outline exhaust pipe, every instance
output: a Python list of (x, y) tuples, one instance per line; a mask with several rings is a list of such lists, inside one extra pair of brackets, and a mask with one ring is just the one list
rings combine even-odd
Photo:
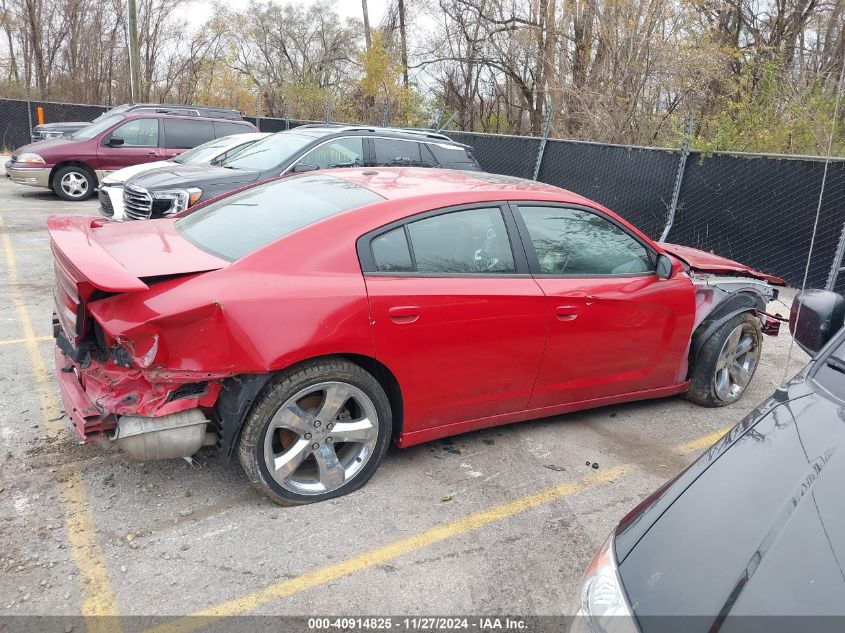
[(135, 459), (143, 461), (187, 457), (197, 452), (202, 446), (214, 444), (216, 440), (216, 435), (207, 431), (209, 421), (198, 408), (155, 418), (138, 416), (123, 416), (118, 419), (117, 426), (113, 440), (119, 448)]

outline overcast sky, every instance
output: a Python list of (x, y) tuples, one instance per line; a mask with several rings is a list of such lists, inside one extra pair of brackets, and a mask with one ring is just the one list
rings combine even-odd
[[(340, 17), (353, 17), (363, 19), (361, 0), (335, 0), (334, 4)], [(371, 27), (377, 27), (380, 23), (389, 0), (368, 0), (368, 5)], [(205, 20), (211, 14), (211, 2), (207, 0), (194, 0), (193, 6), (187, 11), (193, 19)], [(249, 0), (222, 0), (222, 4), (235, 9), (241, 9), (249, 5)], [(317, 0), (277, 0), (284, 4), (288, 2), (299, 5), (307, 6), (312, 4)]]

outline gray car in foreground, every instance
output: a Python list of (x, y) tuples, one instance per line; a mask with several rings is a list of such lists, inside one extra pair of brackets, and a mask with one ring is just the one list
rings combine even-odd
[(845, 626), (845, 408), (845, 301), (836, 293), (814, 290), (800, 294), (793, 303), (789, 324), (797, 343), (815, 358), (786, 385), (779, 389), (683, 472), (655, 492), (623, 518), (587, 570), (580, 592), (572, 631), (665, 633), (678, 631), (709, 633), (733, 631), (841, 631)]

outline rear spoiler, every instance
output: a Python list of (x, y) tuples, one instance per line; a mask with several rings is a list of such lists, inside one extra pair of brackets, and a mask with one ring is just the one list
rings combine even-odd
[(93, 239), (92, 230), (102, 225), (103, 220), (84, 216), (50, 216), (47, 220), (47, 226), (51, 241), (51, 248), (58, 263), (77, 283), (85, 282), (98, 289), (108, 292), (133, 292), (146, 290), (150, 287), (128, 271), (112, 257)]

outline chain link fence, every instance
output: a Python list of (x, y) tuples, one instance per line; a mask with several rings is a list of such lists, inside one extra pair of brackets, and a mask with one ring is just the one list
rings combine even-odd
[(37, 108), (42, 108), (45, 122), (84, 122), (91, 121), (109, 109), (109, 107), (92, 105), (4, 99), (0, 99), (0, 150), (8, 152), (31, 141), (30, 119), (35, 126), (38, 122), (37, 115)]
[[(678, 200), (667, 241), (710, 251), (784, 278), (793, 286), (801, 286), (809, 252), (826, 162), (816, 157), (690, 152), (679, 178), (682, 149), (650, 148), (553, 139), (529, 137), (446, 131), (453, 140), (472, 146), (479, 162), (486, 171), (531, 179), (539, 166), (536, 179), (581, 194), (614, 210), (656, 240), (660, 237), (669, 221), (673, 195), (678, 186)], [(842, 252), (837, 249), (845, 224), (845, 159), (831, 159), (820, 208), (817, 234), (810, 263), (808, 286), (825, 287), (832, 269), (838, 271)], [(8, 151), (30, 142), (29, 117), (35, 122), (35, 108), (43, 107), (45, 121), (90, 121), (107, 109), (101, 106), (32, 102), (28, 113), (26, 101), (0, 99), (0, 144)], [(309, 121), (261, 117), (256, 122), (261, 131), (277, 132), (320, 121)], [(836, 290), (845, 290), (845, 273), (835, 283)], [(255, 117), (243, 117), (255, 124)]]

